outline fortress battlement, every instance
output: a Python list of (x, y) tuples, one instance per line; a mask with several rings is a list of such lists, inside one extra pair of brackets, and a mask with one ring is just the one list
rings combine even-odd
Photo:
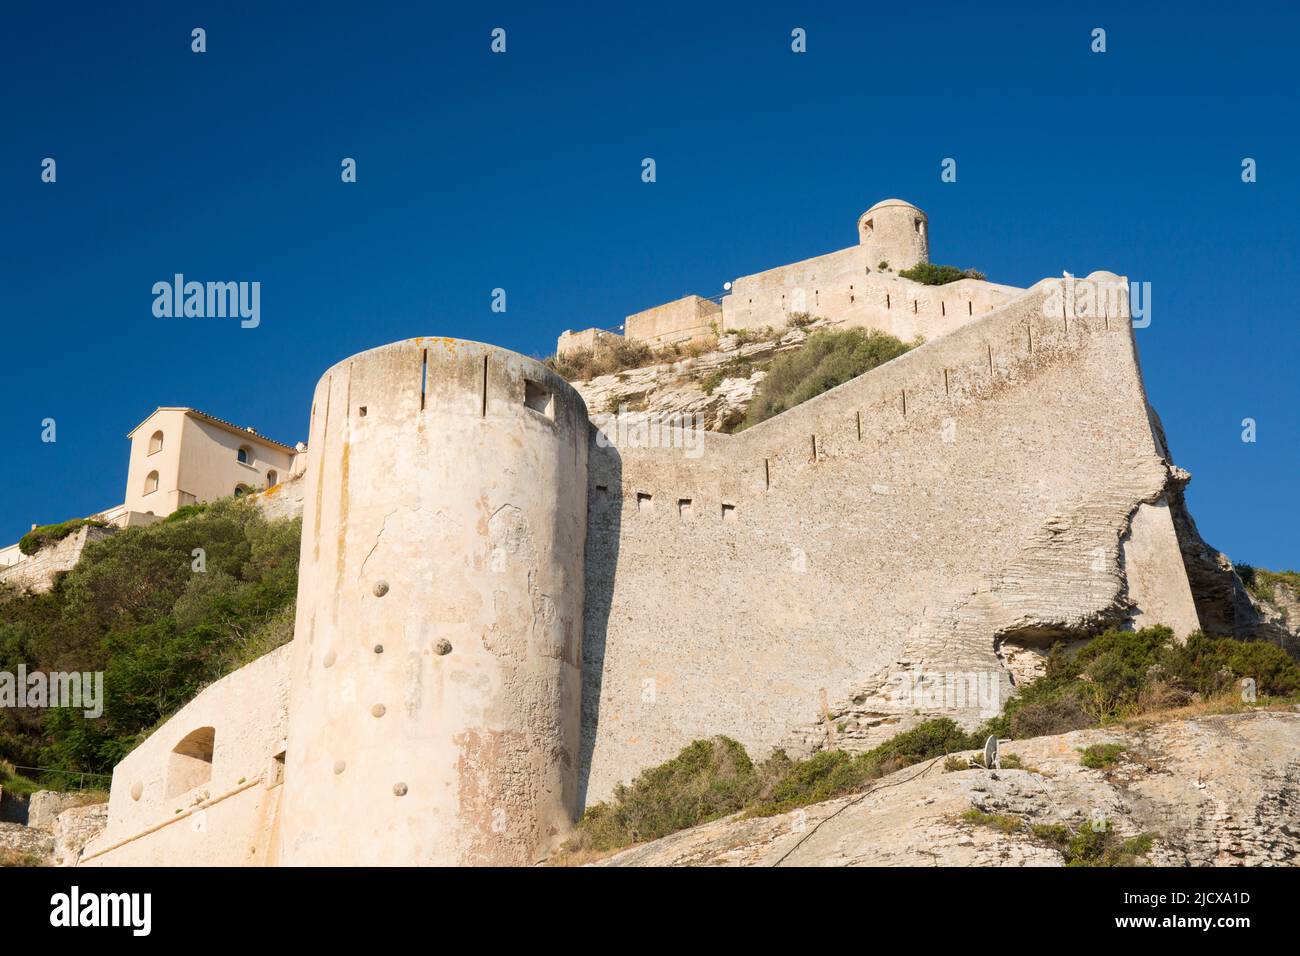
[[(1025, 290), (970, 277), (935, 287), (901, 277), (898, 273), (929, 261), (929, 218), (918, 207), (895, 198), (875, 204), (857, 219), (857, 245), (741, 277), (726, 284), (728, 292), (714, 301), (693, 294), (625, 317), (622, 337), (658, 346), (703, 340), (714, 334), (744, 329), (781, 328), (797, 315), (821, 315), (847, 327), (873, 328), (908, 341), (919, 336), (929, 340), (942, 336), (1011, 300)], [(579, 332), (565, 331), (557, 341), (557, 355), (577, 349), (595, 349), (619, 340), (619, 334), (609, 329), (592, 328)]]

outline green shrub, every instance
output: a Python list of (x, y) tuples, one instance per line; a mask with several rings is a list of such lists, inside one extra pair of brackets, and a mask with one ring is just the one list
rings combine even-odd
[(991, 814), (976, 808), (971, 808), (963, 813), (961, 819), (965, 822), (976, 825), (989, 827), (1008, 835), (1023, 829), (1024, 821), (1015, 815), (1007, 814)]
[(771, 816), (866, 788), (871, 782), (901, 767), (982, 745), (984, 730), (966, 735), (952, 720), (942, 718), (925, 722), (864, 753), (852, 755), (840, 750), (820, 751), (803, 760), (795, 761), (779, 750), (761, 764), (754, 766), (741, 744), (724, 736), (693, 742), (671, 760), (642, 772), (630, 786), (616, 786), (612, 800), (589, 807), (577, 824), (577, 836), (566, 845), (566, 850), (610, 850), (649, 840), (742, 810), (754, 816)]
[(743, 746), (730, 738), (717, 737), (693, 742), (671, 760), (642, 772), (630, 786), (616, 786), (612, 802), (590, 806), (578, 822), (578, 843), (587, 849), (607, 850), (657, 838), (740, 810), (756, 789), (758, 775)]
[(1030, 828), (1035, 837), (1060, 851), (1068, 867), (1103, 867), (1132, 866), (1140, 862), (1140, 858), (1150, 852), (1157, 834), (1145, 833), (1122, 840), (1117, 838), (1109, 821), (1102, 821), (1100, 826), (1087, 825), (1073, 833), (1063, 824), (1035, 824)]
[(1032, 824), (1031, 831), (1035, 837), (1053, 845), (1060, 847), (1067, 845), (1071, 837), (1069, 828), (1062, 824)]
[(1261, 568), (1256, 568), (1246, 565), (1235, 565), (1237, 571), (1247, 589), (1258, 599), (1272, 602), (1277, 600), (1276, 587), (1280, 584), (1287, 585), (1295, 594), (1300, 594), (1300, 572), (1291, 570), (1276, 572)]
[(753, 365), (747, 360), (737, 357), (731, 359), (708, 376), (701, 383), (701, 387), (706, 395), (711, 395), (724, 380), (733, 378), (746, 379), (753, 374)]
[(20, 539), (19, 546), (21, 553), (30, 556), (36, 554), (40, 549), (58, 542), (84, 527), (106, 527), (106, 522), (92, 518), (82, 518), (55, 524), (41, 526), (31, 530)]
[(174, 512), (163, 519), (164, 523), (178, 522), (187, 520), (203, 513), (208, 509), (208, 504), (204, 503), (198, 503), (180, 507)]
[(972, 269), (963, 270), (953, 266), (928, 263), (922, 263), (910, 268), (900, 271), (899, 276), (922, 284), (935, 286), (946, 284), (966, 278), (985, 279), (984, 274)]
[[(0, 624), (0, 670), (14, 671), (21, 662), (34, 671), (104, 671), (104, 714), (87, 720), (79, 709), (0, 709), (0, 756), (18, 764), (64, 771), (106, 772), (146, 734), (190, 700), (205, 685), (292, 637), (301, 523), (297, 520), (266, 521), (251, 502), (225, 500), (182, 518), (124, 530), (88, 546), (79, 564), (59, 578), (49, 593), (21, 595), (6, 601)], [(204, 549), (207, 572), (199, 574), (193, 566), (195, 548)]]
[(1120, 744), (1093, 744), (1081, 750), (1081, 764), (1091, 769), (1109, 769), (1117, 764), (1121, 755), (1125, 752), (1126, 748)]
[(749, 407), (742, 428), (757, 424), (885, 363), (915, 347), (919, 341), (908, 344), (886, 333), (857, 329), (816, 331), (810, 335), (801, 349), (780, 355), (775, 359)]
[(1180, 645), (1169, 628), (1159, 626), (1132, 632), (1112, 630), (1102, 633), (1072, 655), (1056, 648), (1048, 655), (1045, 675), (1024, 687), (1007, 703), (997, 724), (1000, 735), (1019, 739), (1068, 732), (1135, 715), (1142, 711), (1142, 694), (1159, 681), (1188, 699), (1194, 694), (1211, 695), (1225, 691), (1242, 678), (1254, 678), (1258, 694), (1286, 698), (1300, 693), (1300, 665), (1278, 646), (1267, 642), (1208, 637), (1198, 631)]

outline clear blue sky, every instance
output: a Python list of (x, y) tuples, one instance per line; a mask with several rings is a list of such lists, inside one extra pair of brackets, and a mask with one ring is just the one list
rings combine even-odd
[[(0, 149), (0, 201), (5, 229), (0, 284), (4, 332), (0, 544), (15, 540), (30, 526), (83, 515), (122, 501), (130, 429), (157, 405), (191, 405), (289, 442), (305, 438), (311, 390), (323, 369), (353, 352), (417, 334), (451, 335), (547, 355), (561, 329), (617, 325), (626, 314), (690, 292), (713, 296), (727, 279), (853, 244), (855, 216), (878, 198), (901, 196), (929, 212), (934, 261), (978, 268), (1010, 285), (1103, 268), (1153, 283), (1153, 325), (1137, 334), (1149, 393), (1167, 428), (1175, 460), (1194, 474), (1188, 497), (1204, 535), (1235, 559), (1272, 567), (1299, 566), (1296, 251), (1300, 247), (1295, 6), (1235, 4), (1216, 16), (1182, 4), (1136, 14), (1131, 3), (993, 11), (988, 4), (619, 4), (619, 11), (529, 3), (456, 14), (431, 3), (328, 5), (181, 3), (9, 5), (0, 38), (4, 141)], [(179, 272), (193, 279), (261, 281), (261, 327), (242, 331), (234, 320), (154, 318), (151, 286)], [(341, 158), (356, 157), (359, 183), (340, 183)], [(489, 53), (489, 31), (507, 29), (508, 53)], [(190, 53), (192, 27), (207, 29), (208, 53)], [(1257, 159), (1259, 182), (1241, 183), (1241, 158)], [(1092, 27), (1107, 29), (1107, 53), (1090, 53)], [(958, 159), (958, 182), (940, 182), (942, 158)], [(808, 53), (790, 52), (792, 28), (807, 29)], [(40, 182), (42, 158), (57, 159), (57, 184)], [(641, 183), (640, 161), (656, 158), (658, 183)], [(492, 288), (507, 289), (508, 313), (490, 311)], [(57, 443), (41, 443), (41, 419), (57, 419)], [(1240, 441), (1242, 418), (1258, 420), (1258, 442)]]

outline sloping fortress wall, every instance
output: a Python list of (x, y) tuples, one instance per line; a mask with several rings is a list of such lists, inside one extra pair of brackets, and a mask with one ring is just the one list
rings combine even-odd
[(695, 739), (726, 733), (758, 756), (777, 746), (799, 755), (825, 746), (862, 750), (932, 715), (973, 725), (1040, 669), (1048, 646), (1111, 626), (1166, 624), (1185, 635), (1199, 623), (1170, 510), (1188, 476), (1172, 466), (1143, 387), (1122, 278), (1097, 272), (1086, 280), (1045, 280), (992, 311), (858, 378), (740, 434), (616, 431), (615, 445), (590, 424), (581, 396), (543, 365), (498, 348), (450, 339), (412, 339), (347, 358), (324, 374), (313, 398), (294, 642), (206, 689), (115, 769), (108, 830), (85, 855), (86, 863), (529, 864), (546, 855), (582, 809)]
[(223, 866), (265, 865), (276, 861), (275, 839), (282, 788), (288, 712), (288, 664), (291, 647), (285, 645), (206, 688), (114, 768), (106, 830), (84, 850), (78, 866), (210, 865)]
[(281, 858), (285, 864), (528, 864), (542, 858), (577, 813), (588, 418), (579, 394), (544, 365), (504, 350), (451, 339), (415, 339), (356, 355), (326, 372), (314, 396), (295, 635)]
[[(1163, 496), (1172, 476), (1153, 435), (1127, 314), (1068, 315), (1058, 280), (1045, 280), (1006, 307), (737, 436), (709, 433), (698, 458), (679, 448), (593, 447), (587, 551), (584, 777), (588, 804), (696, 738), (727, 733), (758, 754), (779, 744), (799, 753), (828, 744), (853, 749), (871, 746), (925, 716), (947, 714), (970, 724), (999, 707), (1016, 669), (1026, 673), (1048, 641), (1140, 617), (1188, 632), (1197, 621)], [(1140, 609), (1128, 580), (1142, 581)], [(1123, 281), (1098, 273), (1090, 281)]]

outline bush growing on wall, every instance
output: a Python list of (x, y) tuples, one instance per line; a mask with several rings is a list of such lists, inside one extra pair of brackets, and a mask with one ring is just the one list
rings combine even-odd
[(741, 427), (749, 427), (774, 416), (876, 367), (904, 353), (919, 344), (919, 340), (909, 344), (885, 333), (860, 329), (818, 331), (810, 335), (802, 349), (777, 357), (758, 389)]
[(900, 277), (928, 285), (941, 285), (967, 278), (983, 280), (986, 276), (977, 270), (971, 269), (963, 270), (953, 266), (928, 263), (923, 263), (897, 273)]
[(42, 526), (35, 528), (23, 536), (19, 542), (19, 549), (25, 555), (32, 556), (44, 547), (57, 543), (85, 526), (98, 527), (106, 527), (105, 522), (97, 519), (86, 518), (67, 521), (62, 523)]

